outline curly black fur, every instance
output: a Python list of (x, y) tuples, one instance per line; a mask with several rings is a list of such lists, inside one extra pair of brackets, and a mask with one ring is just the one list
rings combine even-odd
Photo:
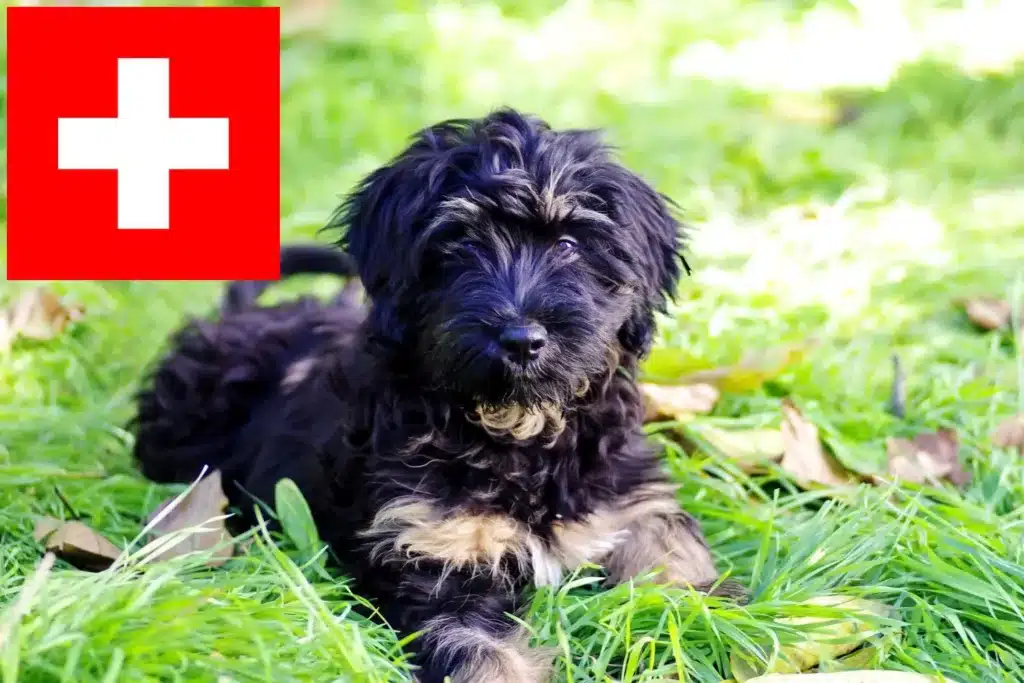
[[(595, 132), (553, 130), (537, 119), (504, 109), (481, 119), (444, 122), (419, 132), (409, 148), (363, 181), (333, 218), (370, 298), (369, 307), (302, 300), (273, 307), (230, 309), (217, 321), (195, 321), (184, 327), (140, 396), (135, 454), (145, 475), (158, 481), (189, 481), (205, 466), (221, 469), (228, 495), (251, 523), (252, 497), (272, 503), (275, 481), (290, 476), (305, 493), (322, 536), (363, 593), (375, 599), (384, 617), (400, 632), (425, 631), (414, 643), (419, 681), (544, 681), (546, 664), (540, 653), (525, 647), (506, 614), (517, 610), (524, 585), (551, 582), (584, 561), (603, 562), (616, 581), (656, 568), (667, 581), (708, 588), (718, 577), (696, 522), (681, 510), (641, 429), (644, 409), (635, 382), (637, 363), (652, 341), (655, 314), (673, 293), (682, 270), (680, 227), (666, 201), (637, 176), (615, 162)], [(546, 332), (546, 343), (523, 358), (506, 350), (502, 334), (526, 326)]]

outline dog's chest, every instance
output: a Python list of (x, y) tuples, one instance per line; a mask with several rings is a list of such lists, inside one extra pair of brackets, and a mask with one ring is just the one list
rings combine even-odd
[(622, 518), (607, 501), (600, 503), (581, 478), (555, 467), (528, 467), (523, 453), (511, 453), (503, 461), (487, 465), (480, 459), (464, 463), (466, 470), (449, 471), (444, 484), (434, 489), (447, 494), (437, 498), (421, 487), (417, 495), (395, 498), (378, 512), (366, 536), (375, 539), (375, 556), (428, 557), (450, 568), (502, 574), (509, 573), (538, 585), (557, 585), (563, 577), (585, 563), (598, 563), (627, 539), (629, 532)]
[(655, 459), (638, 428), (622, 410), (587, 416), (577, 413), (554, 445), (493, 440), (468, 425), (409, 441), (400, 449), (403, 457), (377, 460), (382, 469), (376, 472), (378, 509), (365, 535), (375, 539), (375, 553), (431, 557), (449, 567), (518, 568), (517, 575), (540, 585), (557, 583), (565, 574), (585, 563), (599, 563), (627, 539), (629, 522), (621, 513), (620, 500), (630, 491), (656, 475)]
[(545, 449), (539, 446), (514, 447), (504, 446), (487, 450), (468, 458), (456, 466), (464, 468), (463, 473), (448, 480), (461, 482), (462, 486), (453, 491), (456, 504), (460, 499), (475, 508), (508, 516), (542, 534), (560, 521), (578, 516), (592, 508), (596, 492), (592, 490), (593, 480), (601, 478), (581, 461), (576, 454), (563, 449)]

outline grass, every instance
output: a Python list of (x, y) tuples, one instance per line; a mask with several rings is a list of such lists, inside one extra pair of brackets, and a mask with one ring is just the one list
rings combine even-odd
[[(707, 423), (735, 427), (777, 423), (781, 399), (791, 396), (848, 464), (869, 472), (883, 462), (885, 438), (948, 426), (958, 430), (972, 482), (963, 490), (864, 485), (851, 495), (801, 491), (779, 473), (751, 478), (713, 452), (688, 456), (660, 436), (687, 508), (701, 520), (720, 563), (754, 590), (747, 608), (641, 583), (602, 591), (586, 571), (558, 590), (539, 590), (525, 619), (539, 643), (558, 650), (557, 682), (719, 681), (729, 676), (730, 653), (761, 659), (802, 634), (781, 617), (828, 611), (797, 604), (816, 595), (839, 593), (878, 599), (896, 608), (870, 663), (881, 668), (940, 673), (959, 681), (1024, 681), (1024, 460), (992, 447), (988, 435), (1000, 419), (1024, 407), (1024, 367), (1018, 339), (973, 330), (954, 302), (978, 293), (1006, 296), (1024, 284), (1024, 85), (1014, 27), (1020, 3), (894, 2), (716, 1), (436, 3), (383, 0), (341, 3), (331, 19), (284, 38), (282, 52), (282, 229), (286, 239), (310, 238), (354, 180), (397, 151), (413, 130), (443, 117), (481, 114), (503, 102), (542, 114), (557, 126), (604, 126), (625, 161), (683, 204), (695, 228), (690, 261), (696, 269), (663, 327), (663, 344), (704, 365), (733, 362), (746, 351), (818, 338), (810, 355), (756, 391), (726, 395)], [(0, 610), (0, 675), (3, 681), (408, 681), (401, 646), (390, 631), (354, 610), (361, 601), (339, 576), (329, 582), (301, 569), (290, 546), (257, 530), (251, 551), (218, 570), (203, 569), (199, 555), (161, 564), (145, 564), (135, 542), (146, 513), (176, 488), (147, 484), (130, 467), (131, 435), (123, 430), (138, 377), (185, 315), (208, 312), (220, 291), (215, 283), (53, 283), (54, 288), (87, 306), (88, 319), (52, 343), (20, 344), (0, 358)], [(42, 554), (31, 536), (34, 515), (68, 516), (57, 489), (84, 519), (133, 553), (114, 571), (87, 575), (61, 564), (32, 578)], [(908, 415), (900, 421), (886, 413), (895, 352), (907, 370)], [(24, 283), (4, 283), (3, 298), (15, 297)]]

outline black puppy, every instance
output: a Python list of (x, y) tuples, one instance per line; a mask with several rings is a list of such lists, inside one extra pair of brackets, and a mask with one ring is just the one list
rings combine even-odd
[(641, 429), (644, 410), (635, 382), (637, 363), (651, 344), (655, 321), (682, 272), (680, 227), (661, 195), (613, 160), (595, 132), (551, 130), (543, 121), (504, 109), (482, 119), (447, 121), (419, 132), (408, 149), (364, 180), (333, 218), (370, 299), (367, 309), (345, 302), (323, 305), (308, 298), (276, 307), (230, 306), (221, 319), (187, 325), (141, 395), (135, 453), (145, 475), (159, 481), (189, 481), (205, 466), (221, 469), (231, 502), (251, 511), (252, 497), (271, 502), (277, 479), (291, 476), (305, 492), (321, 534), (363, 593), (373, 598), (391, 625), (402, 632), (424, 631), (414, 642), (420, 682), (439, 683), (449, 674), (456, 683), (529, 683), (547, 680), (550, 661), (540, 650), (532, 650), (507, 614), (516, 611), (526, 584), (552, 584), (584, 562), (601, 563), (615, 582), (657, 569), (666, 582), (708, 590), (719, 577), (697, 522), (683, 511)]

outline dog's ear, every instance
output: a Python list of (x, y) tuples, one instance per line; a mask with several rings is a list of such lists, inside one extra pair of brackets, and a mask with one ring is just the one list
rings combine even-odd
[(682, 271), (689, 272), (689, 268), (681, 252), (683, 245), (683, 226), (675, 217), (675, 207), (670, 200), (657, 192), (640, 177), (623, 169), (618, 184), (619, 198), (612, 204), (616, 222), (627, 230), (635, 255), (640, 296), (635, 308), (619, 332), (619, 340), (625, 350), (637, 356), (643, 356), (649, 351), (655, 332), (655, 311), (664, 312), (666, 303), (674, 297)]
[(326, 228), (343, 231), (338, 243), (352, 256), (367, 294), (375, 300), (394, 297), (411, 278), (409, 257), (412, 243), (428, 209), (435, 203), (438, 189), (430, 180), (426, 159), (413, 147), (365, 177), (337, 210)]

